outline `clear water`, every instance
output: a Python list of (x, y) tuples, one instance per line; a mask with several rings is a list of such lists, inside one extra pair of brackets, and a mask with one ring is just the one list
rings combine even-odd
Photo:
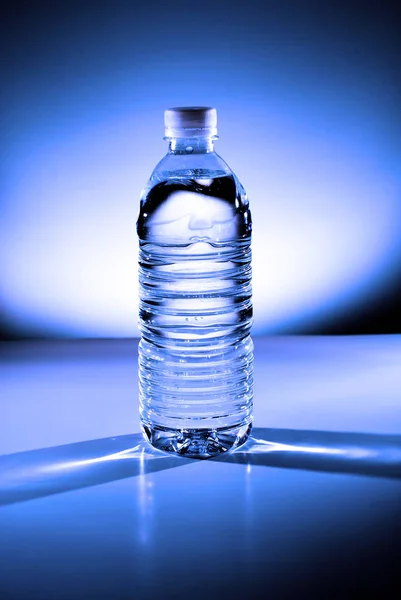
[(140, 285), (140, 328), (142, 337), (139, 347), (140, 409), (143, 432), (151, 443), (158, 448), (187, 456), (208, 457), (241, 444), (246, 440), (252, 425), (253, 374), (253, 345), (249, 334), (252, 322), (251, 275), (251, 217), (245, 193), (233, 174), (191, 171), (185, 174), (172, 174), (149, 187), (142, 201), (137, 227), (140, 245), (139, 271)]

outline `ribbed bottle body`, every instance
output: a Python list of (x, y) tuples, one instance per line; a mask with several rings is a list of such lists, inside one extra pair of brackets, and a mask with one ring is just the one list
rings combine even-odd
[(140, 302), (139, 319), (141, 338), (139, 349), (140, 411), (143, 432), (153, 444), (161, 449), (191, 456), (207, 457), (243, 443), (250, 431), (252, 419), (253, 379), (253, 346), (250, 334), (252, 319), (251, 252), (251, 218), (245, 194), (232, 174), (207, 172), (197, 172), (183, 176), (172, 175), (150, 186), (143, 201), (138, 221)]

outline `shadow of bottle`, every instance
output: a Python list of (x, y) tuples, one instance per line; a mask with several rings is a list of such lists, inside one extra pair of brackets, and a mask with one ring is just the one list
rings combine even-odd
[(260, 428), (254, 428), (251, 436), (246, 444), (233, 453), (216, 457), (212, 460), (271, 467), (318, 471), (328, 473), (336, 473), (401, 479), (401, 435), (386, 435), (362, 433), (331, 432)]
[(191, 462), (187, 459), (163, 453), (153, 448), (146, 442), (141, 433), (94, 440), (54, 447), (0, 456), (0, 506), (14, 503), (128, 478), (171, 468)]
[[(164, 453), (152, 448), (139, 433), (130, 435), (95, 440), (49, 448), (0, 456), (0, 506), (24, 501), (181, 466), (198, 461)], [(260, 428), (254, 428), (251, 436), (245, 445), (235, 451), (220, 455), (208, 460), (259, 466), (316, 471), (401, 479), (401, 436)]]

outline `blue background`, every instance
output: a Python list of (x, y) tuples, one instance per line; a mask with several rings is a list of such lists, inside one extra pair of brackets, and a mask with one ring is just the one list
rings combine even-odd
[(236, 6), (232, 2), (170, 3), (98, 2), (15, 2), (3, 8), (2, 35), (3, 70), (0, 103), (1, 114), (0, 279), (1, 328), (3, 337), (128, 337), (137, 335), (137, 244), (135, 228), (141, 190), (156, 163), (167, 150), (163, 137), (163, 110), (171, 105), (215, 105), (219, 116), (218, 152), (231, 165), (249, 193), (254, 221), (254, 333), (356, 333), (401, 331), (399, 312), (401, 251), (400, 150), (401, 138), (399, 60), (401, 46), (396, 11), (387, 2), (250, 2)]

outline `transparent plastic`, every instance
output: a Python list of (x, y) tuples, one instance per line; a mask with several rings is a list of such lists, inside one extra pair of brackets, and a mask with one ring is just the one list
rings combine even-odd
[(252, 320), (251, 259), (251, 215), (246, 194), (234, 173), (214, 150), (214, 137), (194, 138), (170, 139), (169, 152), (155, 168), (142, 194), (137, 229), (139, 240), (139, 271), (140, 293), (139, 322), (141, 337), (139, 349), (140, 413), (143, 433), (152, 445), (162, 450), (192, 457), (206, 458), (237, 447), (246, 441), (252, 426), (253, 388), (253, 345), (250, 335)]

